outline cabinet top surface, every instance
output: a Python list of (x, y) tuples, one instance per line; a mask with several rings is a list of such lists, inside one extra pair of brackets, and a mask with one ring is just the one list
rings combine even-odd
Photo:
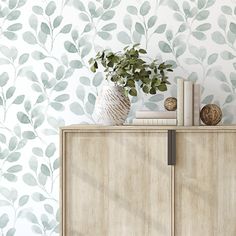
[(88, 130), (95, 131), (102, 131), (117, 130), (121, 131), (124, 130), (124, 131), (128, 130), (132, 131), (133, 130), (141, 130), (146, 131), (144, 130), (153, 131), (157, 131), (159, 130), (164, 131), (168, 130), (187, 131), (214, 131), (218, 131), (222, 130), (229, 131), (235, 131), (236, 133), (236, 125), (231, 125), (203, 126), (142, 126), (132, 125), (112, 126), (91, 125), (84, 125), (74, 124), (72, 125), (61, 127), (62, 132), (63, 131), (81, 131), (85, 130), (90, 131)]

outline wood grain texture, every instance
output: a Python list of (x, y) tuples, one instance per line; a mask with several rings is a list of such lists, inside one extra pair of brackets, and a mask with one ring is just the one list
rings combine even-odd
[(148, 132), (144, 131), (134, 132), (102, 132), (68, 132), (64, 130), (62, 137), (64, 137), (64, 147), (62, 151), (62, 191), (64, 195), (62, 195), (62, 236), (171, 236), (171, 167), (167, 166), (167, 132)]
[(236, 236), (236, 147), (235, 143), (236, 137), (236, 133), (219, 133), (177, 133), (177, 164), (175, 167), (175, 173), (174, 177), (175, 185), (175, 236), (197, 236), (201, 235), (208, 236)]
[(188, 132), (192, 133), (193, 132), (235, 132), (236, 130), (236, 126), (234, 125), (225, 125), (219, 126), (221, 125), (213, 126), (191, 126), (187, 127), (183, 126), (137, 126), (133, 125), (113, 126), (109, 126), (89, 125), (78, 125), (77, 124), (73, 125), (67, 126), (60, 128), (65, 131), (76, 132), (80, 131), (81, 132), (125, 132), (123, 131), (130, 132), (138, 132), (142, 131), (157, 132), (165, 132), (168, 130), (173, 129), (177, 131), (178, 132), (184, 132), (184, 133)]

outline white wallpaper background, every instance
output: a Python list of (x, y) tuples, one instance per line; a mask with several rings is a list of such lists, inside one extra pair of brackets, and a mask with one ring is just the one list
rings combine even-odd
[(93, 123), (92, 115), (97, 94), (103, 83), (101, 71), (93, 75), (88, 68), (88, 61), (99, 49), (110, 48), (117, 51), (129, 44), (138, 43), (148, 51), (148, 57), (171, 61), (176, 68), (170, 76), (171, 85), (167, 93), (150, 96), (140, 95), (136, 98), (132, 98), (133, 103), (129, 121), (132, 117), (135, 109), (142, 107), (153, 110), (162, 109), (163, 99), (170, 95), (176, 96), (176, 81), (179, 77), (188, 78), (202, 84), (202, 105), (214, 102), (219, 104), (224, 114), (223, 123), (232, 123), (236, 121), (235, 97), (236, 77), (236, 0), (217, 1), (213, 0), (124, 0), (76, 0), (72, 1), (60, 0), (0, 0), (0, 7), (0, 194), (0, 236), (58, 235), (59, 229), (58, 194), (59, 196), (58, 126), (74, 123)]

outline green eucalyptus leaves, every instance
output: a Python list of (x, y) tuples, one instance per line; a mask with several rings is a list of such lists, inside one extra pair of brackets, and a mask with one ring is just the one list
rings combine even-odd
[(97, 53), (96, 57), (89, 60), (91, 67), (91, 72), (96, 72), (98, 68), (98, 64), (101, 63), (104, 68), (104, 72), (106, 73), (106, 79), (111, 81), (120, 86), (125, 88), (126, 94), (133, 96), (137, 96), (137, 92), (136, 85), (139, 85), (142, 89), (144, 93), (149, 94), (155, 94), (159, 91), (167, 91), (167, 86), (169, 83), (167, 73), (172, 71), (172, 64), (165, 64), (165, 62), (158, 64), (156, 59), (149, 63), (148, 63), (142, 59), (142, 55), (147, 53), (146, 50), (139, 47), (139, 44), (137, 44), (130, 47), (130, 46), (124, 48), (123, 52), (119, 52), (113, 53), (112, 51), (106, 50)]

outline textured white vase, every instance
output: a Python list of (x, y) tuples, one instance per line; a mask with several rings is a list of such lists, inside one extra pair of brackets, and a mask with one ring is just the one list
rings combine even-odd
[(131, 106), (129, 98), (124, 94), (124, 90), (122, 87), (118, 86), (103, 86), (102, 90), (100, 92), (96, 101), (94, 113), (93, 117), (95, 121), (97, 124), (106, 125), (122, 125), (125, 121), (127, 117), (130, 110), (130, 106)]

